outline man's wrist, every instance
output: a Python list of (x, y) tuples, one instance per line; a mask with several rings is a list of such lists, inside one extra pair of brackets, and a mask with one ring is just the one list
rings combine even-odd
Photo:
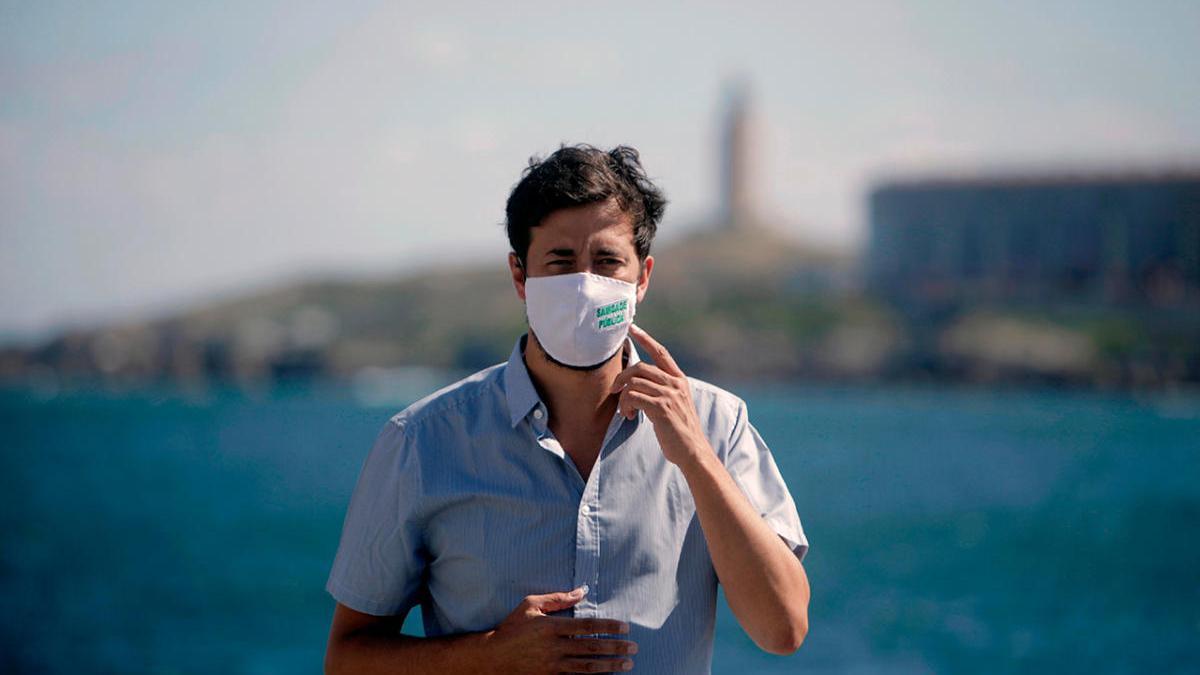
[(692, 452), (687, 455), (685, 459), (677, 464), (689, 484), (693, 477), (700, 474), (710, 472), (716, 469), (725, 470), (716, 454), (706, 440), (696, 444)]

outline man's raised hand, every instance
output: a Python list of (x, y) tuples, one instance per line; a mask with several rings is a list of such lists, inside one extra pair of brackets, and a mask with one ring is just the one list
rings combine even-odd
[(618, 410), (631, 420), (639, 410), (645, 412), (654, 425), (655, 432), (666, 459), (678, 465), (686, 464), (698, 458), (700, 453), (712, 451), (699, 423), (688, 380), (666, 348), (638, 326), (630, 325), (630, 335), (653, 359), (656, 365), (641, 361), (626, 368), (615, 378), (611, 393), (619, 393)]

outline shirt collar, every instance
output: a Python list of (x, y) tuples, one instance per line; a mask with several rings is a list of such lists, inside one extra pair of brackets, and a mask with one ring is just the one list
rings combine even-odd
[[(540, 403), (540, 399), (530, 377), (523, 357), (523, 353), (528, 334), (524, 334), (517, 339), (505, 368), (504, 379), (511, 424), (514, 428)], [(633, 365), (641, 360), (632, 339), (627, 336), (624, 343), (628, 350), (628, 358), (626, 366)]]

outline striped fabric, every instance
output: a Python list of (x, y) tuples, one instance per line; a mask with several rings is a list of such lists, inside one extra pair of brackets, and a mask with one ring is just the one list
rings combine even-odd
[[(718, 582), (686, 481), (677, 467), (664, 459), (650, 422), (643, 414), (630, 421), (615, 415), (594, 466), (586, 482), (547, 427), (547, 409), (536, 393), (523, 361), (524, 336), (518, 340), (507, 363), (490, 367), (428, 396), (387, 420), (366, 458), (349, 505), (326, 589), (341, 604), (372, 615), (402, 615), (419, 604), (427, 636), (492, 629), (528, 595), (570, 590), (586, 583), (591, 589), (583, 601), (559, 615), (612, 618), (628, 622), (640, 650), (633, 658), (635, 671), (664, 674), (710, 673)], [(809, 548), (795, 505), (765, 443), (749, 422), (744, 401), (719, 388), (690, 377), (693, 397), (710, 443), (754, 507), (802, 560)], [(632, 341), (626, 341), (628, 364), (639, 360)]]

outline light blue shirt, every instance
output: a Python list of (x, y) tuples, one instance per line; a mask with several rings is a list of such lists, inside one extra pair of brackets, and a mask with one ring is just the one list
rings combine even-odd
[[(689, 674), (710, 673), (718, 582), (688, 484), (678, 467), (664, 458), (650, 420), (641, 413), (631, 421), (614, 415), (597, 459), (586, 481), (549, 429), (547, 409), (534, 388), (523, 360), (524, 336), (518, 340), (507, 363), (487, 368), (420, 400), (387, 421), (366, 458), (349, 505), (326, 590), (345, 606), (371, 615), (403, 615), (419, 603), (427, 636), (487, 630), (499, 624), (527, 595), (566, 591), (587, 583), (591, 590), (580, 603), (556, 615), (626, 620), (640, 649), (633, 657), (635, 672)], [(748, 420), (746, 404), (732, 393), (689, 377), (701, 424), (716, 454), (757, 511), (802, 561), (809, 547), (792, 498), (764, 441)], [(639, 361), (631, 340), (626, 341), (628, 364)]]

